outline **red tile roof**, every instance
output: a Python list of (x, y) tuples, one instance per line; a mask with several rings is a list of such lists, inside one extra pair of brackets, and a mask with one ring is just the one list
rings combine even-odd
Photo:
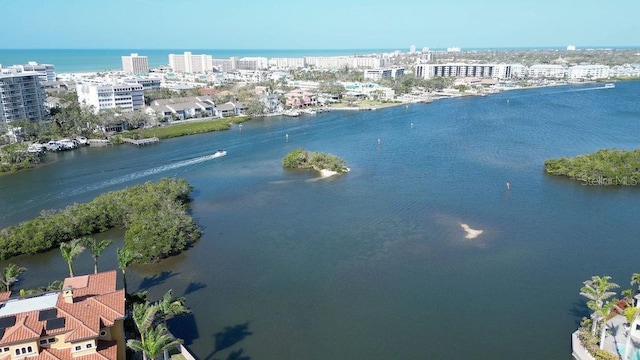
[[(67, 303), (63, 296), (63, 292), (59, 292), (56, 305), (58, 318), (65, 318), (64, 326), (57, 329), (46, 330), (47, 320), (39, 320), (40, 310), (47, 310), (41, 309), (15, 314), (16, 318), (15, 325), (7, 328), (0, 339), (0, 345), (7, 345), (32, 340), (36, 340), (41, 337), (65, 334), (65, 342), (70, 342), (98, 338), (102, 327), (113, 326), (116, 320), (125, 318), (125, 294), (123, 289), (116, 290), (117, 272), (114, 270), (102, 273), (66, 278), (63, 287), (71, 287), (73, 294), (73, 303)], [(115, 359), (117, 355), (117, 347), (114, 343), (108, 346), (104, 346), (103, 341), (99, 341), (98, 352), (94, 354), (82, 356), (82, 360), (98, 360)], [(58, 359), (62, 360), (71, 359), (70, 349), (57, 350), (53, 349), (43, 349), (37, 358), (51, 360)], [(0, 305), (8, 299), (2, 299)]]

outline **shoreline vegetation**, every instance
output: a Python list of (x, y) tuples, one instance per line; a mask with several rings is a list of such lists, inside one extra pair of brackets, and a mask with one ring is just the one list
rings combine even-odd
[(251, 117), (244, 115), (219, 119), (197, 119), (178, 123), (165, 126), (149, 128), (133, 130), (116, 134), (112, 137), (116, 143), (118, 137), (122, 137), (135, 139), (150, 138), (155, 137), (159, 139), (164, 139), (183, 136), (206, 133), (211, 132), (229, 130), (233, 124), (237, 124), (248, 121)]
[(129, 187), (123, 190), (108, 192), (97, 197), (90, 202), (71, 205), (62, 210), (43, 210), (39, 217), (0, 230), (0, 261), (19, 255), (40, 253), (56, 248), (61, 244), (81, 237), (103, 232), (116, 228), (125, 228), (125, 248), (135, 254), (137, 263), (150, 263), (180, 253), (200, 238), (201, 230), (187, 211), (192, 187), (185, 179), (174, 179), (164, 178), (155, 183), (149, 182)]
[(630, 150), (606, 149), (602, 149), (594, 153), (579, 155), (572, 158), (554, 158), (545, 160), (544, 164), (546, 173), (558, 176), (565, 176), (573, 180), (580, 181), (582, 185), (597, 186), (637, 186), (640, 182), (640, 149)]
[(298, 148), (285, 155), (282, 161), (284, 168), (293, 169), (311, 169), (320, 172), (322, 178), (344, 173), (351, 171), (346, 165), (346, 161), (337, 156), (330, 154), (318, 152), (310, 152), (303, 148)]

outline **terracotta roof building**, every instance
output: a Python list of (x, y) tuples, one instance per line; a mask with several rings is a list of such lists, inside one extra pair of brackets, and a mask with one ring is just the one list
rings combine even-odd
[(5, 293), (0, 294), (0, 360), (10, 359), (83, 360), (125, 360), (125, 342), (123, 322), (125, 317), (125, 294), (123, 289), (116, 289), (116, 270), (102, 273), (67, 278), (64, 282), (62, 291), (45, 293), (30, 297), (8, 298)]

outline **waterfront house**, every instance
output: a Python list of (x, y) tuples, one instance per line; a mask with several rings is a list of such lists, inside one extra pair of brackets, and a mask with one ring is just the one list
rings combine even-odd
[(10, 292), (0, 293), (0, 360), (32, 359), (63, 360), (77, 359), (82, 360), (125, 360), (125, 340), (123, 323), (125, 316), (125, 290), (116, 288), (117, 271), (113, 270), (96, 274), (72, 277), (65, 279), (62, 290), (25, 297), (10, 297)]
[(286, 103), (287, 107), (299, 108), (317, 105), (317, 97), (316, 95), (306, 91), (298, 89), (285, 93)]

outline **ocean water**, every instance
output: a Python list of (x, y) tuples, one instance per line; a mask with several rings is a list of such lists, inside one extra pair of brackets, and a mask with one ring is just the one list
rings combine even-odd
[[(483, 97), (460, 98), (364, 112), (334, 112), (296, 118), (258, 118), (226, 131), (165, 140), (156, 145), (138, 148), (126, 145), (50, 154), (45, 167), (0, 177), (0, 228), (36, 216), (40, 211), (86, 201), (104, 192), (167, 176), (184, 177), (194, 186), (191, 211), (204, 233), (191, 250), (157, 264), (131, 267), (127, 273), (131, 290), (149, 290), (150, 299), (159, 299), (168, 288), (185, 297), (194, 314), (172, 320), (170, 327), (200, 359), (532, 359), (570, 359), (570, 335), (589, 311), (579, 293), (582, 282), (594, 275), (609, 275), (625, 289), (632, 273), (638, 272), (640, 195), (637, 188), (596, 188), (543, 173), (543, 161), (548, 158), (589, 153), (602, 148), (637, 148), (640, 137), (640, 81), (616, 83), (615, 89), (601, 89), (597, 85), (567, 86), (512, 91)], [(347, 160), (351, 173), (321, 180), (312, 172), (283, 170), (280, 159), (297, 147), (336, 154)], [(33, 288), (65, 276), (66, 264), (56, 249), (47, 253), (9, 260), (28, 268), (17, 288)], [(99, 235), (117, 240), (99, 260), (101, 269), (115, 268), (115, 247), (122, 245), (122, 230)], [(92, 257), (85, 252), (75, 262), (74, 269), (79, 274), (92, 272)], [(466, 239), (461, 224), (484, 231), (475, 239)], [(217, 149), (226, 149), (227, 156), (206, 160)]]
[(25, 64), (29, 61), (55, 65), (57, 73), (66, 73), (122, 70), (121, 57), (136, 53), (142, 56), (148, 56), (149, 67), (156, 67), (168, 64), (168, 55), (172, 53), (179, 54), (189, 51), (193, 54), (203, 54), (212, 55), (214, 59), (227, 59), (234, 56), (239, 57), (247, 57), (251, 56), (272, 58), (277, 57), (331, 56), (368, 54), (372, 53), (389, 52), (395, 50), (383, 49), (303, 49), (296, 50), (286, 49), (282, 50), (272, 49), (239, 50), (231, 49), (0, 49), (0, 64), (7, 66), (15, 64)]

